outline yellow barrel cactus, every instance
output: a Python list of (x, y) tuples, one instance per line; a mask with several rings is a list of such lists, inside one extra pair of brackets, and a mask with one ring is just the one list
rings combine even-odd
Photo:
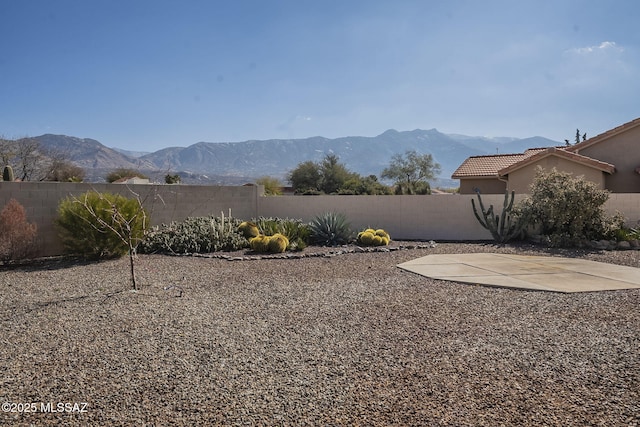
[(285, 252), (289, 244), (288, 238), (282, 234), (278, 233), (271, 236), (259, 235), (250, 239), (249, 241), (251, 249), (256, 252), (260, 252), (279, 253)]
[(389, 234), (385, 230), (381, 229), (375, 229), (369, 228), (357, 234), (357, 243), (368, 246), (381, 246), (388, 245), (391, 240)]

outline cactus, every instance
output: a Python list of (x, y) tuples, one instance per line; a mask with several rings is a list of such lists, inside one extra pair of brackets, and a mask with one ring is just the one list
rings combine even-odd
[(14, 175), (13, 170), (11, 166), (8, 165), (4, 167), (3, 171), (2, 180), (5, 181), (14, 181)]
[(270, 237), (268, 243), (268, 251), (272, 253), (281, 253), (285, 252), (289, 243), (288, 239), (283, 234), (277, 233)]
[(374, 230), (374, 229), (369, 228), (365, 230), (358, 233), (357, 238), (357, 242), (363, 245), (372, 246), (384, 246), (389, 244), (390, 240), (390, 236), (385, 230), (381, 229)]
[(489, 230), (495, 241), (499, 243), (504, 243), (521, 234), (525, 226), (525, 221), (520, 217), (516, 217), (513, 213), (513, 207), (515, 192), (511, 191), (511, 197), (509, 197), (509, 192), (505, 191), (502, 213), (498, 217), (494, 212), (494, 207), (490, 204), (489, 209), (485, 209), (483, 202), (479, 193), (477, 195), (480, 209), (482, 214), (482, 219), (479, 214), (473, 199), (471, 201), (475, 217), (484, 228)]
[(259, 231), (257, 226), (253, 223), (248, 221), (243, 221), (238, 227), (238, 231), (242, 233), (246, 239), (248, 239), (259, 236)]

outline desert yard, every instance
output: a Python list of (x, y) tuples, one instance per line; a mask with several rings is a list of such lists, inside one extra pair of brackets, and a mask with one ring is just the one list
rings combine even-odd
[(640, 251), (596, 252), (555, 252), (530, 246), (446, 243), (433, 248), (288, 259), (230, 260), (198, 257), (139, 256), (136, 262), (140, 291), (130, 291), (127, 258), (90, 264), (50, 258), (29, 266), (0, 269), (0, 352), (2, 425), (380, 425), (475, 426), (582, 425), (637, 426), (640, 422), (640, 290), (565, 294), (483, 287), (429, 279), (397, 268), (397, 264), (433, 253), (498, 252), (562, 255), (640, 267)]

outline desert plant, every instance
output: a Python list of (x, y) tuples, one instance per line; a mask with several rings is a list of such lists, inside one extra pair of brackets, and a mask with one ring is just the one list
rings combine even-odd
[(494, 206), (492, 205), (486, 210), (479, 192), (477, 195), (478, 202), (482, 217), (480, 215), (473, 199), (471, 201), (474, 214), (479, 223), (490, 232), (495, 241), (499, 243), (505, 243), (517, 236), (521, 235), (526, 225), (526, 215), (522, 214), (517, 214), (514, 210), (514, 204), (515, 192), (512, 191), (509, 198), (509, 192), (505, 191), (503, 210), (499, 216), (494, 211)]
[(10, 199), (0, 213), (0, 258), (4, 263), (12, 261), (24, 259), (29, 257), (35, 252), (35, 240), (37, 232), (37, 227), (35, 223), (27, 223), (26, 212), (23, 206), (15, 199)]
[(3, 181), (15, 181), (14, 174), (12, 167), (8, 165), (6, 165), (3, 170), (3, 172), (2, 177)]
[(248, 245), (248, 241), (238, 229), (241, 223), (239, 219), (233, 218), (230, 211), (226, 217), (222, 212), (220, 216), (196, 217), (189, 217), (183, 221), (171, 223), (153, 227), (146, 235), (140, 246), (140, 252), (147, 253), (172, 253), (176, 254), (195, 253), (206, 253), (220, 251), (232, 251), (242, 249)]
[(269, 236), (261, 234), (257, 236), (250, 239), (250, 246), (253, 251), (257, 252), (280, 253), (285, 252), (289, 246), (289, 241), (286, 236), (279, 233)]
[(352, 231), (345, 215), (341, 213), (329, 212), (317, 216), (309, 223), (311, 242), (324, 246), (334, 246), (348, 243), (352, 237)]
[(265, 217), (261, 217), (253, 221), (257, 228), (259, 233), (267, 236), (271, 236), (277, 233), (284, 235), (288, 239), (289, 243), (287, 250), (294, 251), (303, 250), (308, 244), (310, 240), (310, 236), (309, 225), (298, 219)]
[(255, 223), (247, 221), (243, 221), (238, 227), (238, 231), (243, 234), (244, 237), (248, 239), (258, 236), (260, 233), (258, 228)]
[(580, 177), (574, 178), (570, 173), (558, 172), (555, 168), (549, 172), (545, 172), (542, 168), (538, 168), (534, 181), (531, 186), (530, 196), (522, 202), (520, 208), (539, 229), (541, 234), (547, 236), (551, 246), (574, 246), (579, 245), (586, 240), (609, 238), (615, 233), (615, 229), (620, 227), (621, 219), (616, 216), (610, 217), (605, 214), (604, 205), (609, 196), (608, 191), (599, 189), (597, 185)]
[(268, 176), (264, 176), (257, 179), (256, 182), (257, 185), (264, 185), (264, 194), (267, 196), (275, 196), (282, 195), (282, 184), (278, 178)]
[(279, 233), (277, 233), (269, 237), (268, 248), (269, 252), (274, 253), (280, 253), (285, 252), (289, 245), (289, 241), (286, 236)]
[(133, 240), (141, 239), (148, 224), (148, 215), (137, 200), (110, 193), (101, 193), (94, 191), (90, 191), (77, 197), (71, 196), (61, 201), (58, 207), (58, 216), (56, 221), (63, 244), (67, 252), (89, 258), (118, 257), (126, 254), (129, 248), (121, 236), (126, 236)]
[(78, 197), (71, 196), (60, 202), (58, 209), (58, 216), (56, 223), (60, 231), (60, 237), (67, 252), (87, 258), (118, 257), (128, 253), (130, 262), (130, 275), (133, 287), (137, 290), (134, 263), (134, 259), (138, 246), (144, 235), (149, 225), (149, 217), (138, 194), (133, 193), (136, 198), (129, 198), (115, 194), (90, 191)]
[(358, 233), (356, 241), (360, 244), (367, 246), (379, 246), (388, 245), (390, 241), (390, 236), (385, 230), (381, 229), (377, 229), (368, 228)]

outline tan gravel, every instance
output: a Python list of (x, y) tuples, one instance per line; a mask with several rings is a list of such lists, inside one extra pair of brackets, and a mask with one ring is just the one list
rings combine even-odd
[(0, 413), (0, 425), (273, 425), (580, 426), (584, 425), (637, 426), (640, 422), (640, 290), (571, 294), (547, 293), (475, 286), (428, 279), (399, 269), (396, 264), (432, 253), (499, 252), (567, 255), (640, 267), (640, 252), (553, 252), (533, 247), (440, 243), (436, 248), (285, 259), (238, 261), (200, 257), (138, 256), (137, 271), (142, 290), (129, 291), (127, 259), (88, 264), (52, 259), (30, 266), (0, 270), (0, 379), (0, 402), (14, 402)]

